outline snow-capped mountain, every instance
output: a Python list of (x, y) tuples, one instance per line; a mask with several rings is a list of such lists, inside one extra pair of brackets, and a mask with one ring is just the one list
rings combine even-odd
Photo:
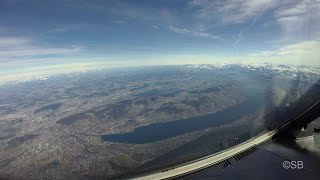
[(207, 64), (187, 65), (183, 65), (182, 68), (184, 71), (191, 72), (195, 72), (203, 70), (231, 70), (235, 68), (239, 68), (238, 69), (243, 71), (250, 72), (250, 71), (255, 72), (268, 76), (272, 76), (276, 75), (281, 76), (286, 76), (295, 77), (302, 73), (303, 74), (313, 75), (320, 76), (320, 67), (309, 66), (301, 65), (285, 65), (281, 64), (259, 63), (255, 63), (239, 64), (217, 63), (215, 64)]

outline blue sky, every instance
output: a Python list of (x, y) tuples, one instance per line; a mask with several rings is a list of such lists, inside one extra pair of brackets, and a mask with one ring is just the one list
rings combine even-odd
[(262, 62), (319, 65), (320, 35), (320, 0), (189, 0), (129, 1), (75, 0), (58, 0), (54, 1), (38, 0), (25, 1), (21, 0), (1, 0), (0, 5), (0, 75), (7, 80), (18, 78), (24, 75), (30, 75), (37, 76), (56, 73), (87, 70), (104, 67), (164, 64), (187, 64), (226, 62)]

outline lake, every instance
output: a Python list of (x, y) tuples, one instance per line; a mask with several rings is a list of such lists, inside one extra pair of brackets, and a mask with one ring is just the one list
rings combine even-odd
[(155, 123), (149, 125), (138, 127), (134, 131), (129, 133), (115, 134), (102, 135), (101, 138), (104, 141), (124, 143), (130, 143), (137, 144), (150, 143), (166, 139), (177, 136), (183, 134), (192, 132), (233, 122), (248, 114), (255, 112), (260, 109), (263, 108), (266, 103), (265, 91), (266, 83), (246, 75), (243, 75), (243, 77), (236, 77), (244, 83), (243, 92), (244, 95), (247, 99), (243, 102), (239, 104), (232, 106), (221, 111), (203, 116), (195, 117), (167, 122)]

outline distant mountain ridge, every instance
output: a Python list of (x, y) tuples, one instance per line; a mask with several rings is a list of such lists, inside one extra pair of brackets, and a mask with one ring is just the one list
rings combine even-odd
[[(282, 75), (288, 77), (293, 76), (291, 77), (296, 77), (300, 73), (320, 75), (320, 67), (313, 66), (299, 65), (286, 65), (282, 64), (260, 63), (220, 63), (218, 62), (214, 64), (196, 64), (174, 65), (168, 65), (171, 66), (175, 66), (184, 71), (191, 72), (195, 72), (203, 70), (232, 70), (232, 68), (241, 68), (242, 70), (247, 72), (254, 71), (261, 73), (268, 76), (277, 75)], [(0, 86), (11, 84), (15, 84), (24, 83), (32, 81), (40, 81), (47, 80), (51, 77), (55, 77), (64, 74), (57, 74), (55, 75), (46, 76), (32, 77), (26, 77), (25, 79), (21, 79), (13, 81), (9, 81), (2, 84)], [(66, 73), (64, 75), (82, 74), (95, 71), (102, 71), (107, 69), (98, 70), (94, 69), (93, 70), (83, 71), (78, 72)], [(167, 66), (165, 65), (158, 65), (161, 66)]]

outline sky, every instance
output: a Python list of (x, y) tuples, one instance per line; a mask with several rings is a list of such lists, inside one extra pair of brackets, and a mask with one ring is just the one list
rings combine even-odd
[(172, 0), (138, 0), (111, 0), (107, 1), (97, 0), (0, 0), (0, 83), (28, 77), (44, 76), (62, 73), (84, 71), (102, 68), (166, 64), (209, 64), (218, 62), (223, 63), (266, 63), (311, 65), (320, 66), (320, 0)]

